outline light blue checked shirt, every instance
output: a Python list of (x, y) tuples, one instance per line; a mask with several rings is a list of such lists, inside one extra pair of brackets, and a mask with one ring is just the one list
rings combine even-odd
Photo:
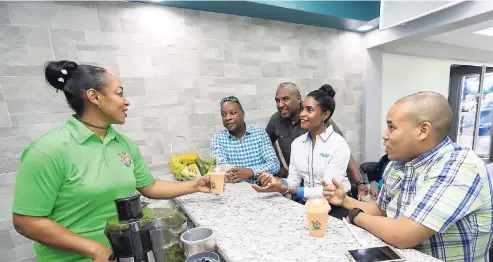
[(254, 177), (246, 181), (250, 183), (256, 183), (259, 170), (273, 174), (279, 173), (280, 164), (268, 135), (264, 129), (253, 126), (246, 125), (246, 131), (244, 137), (239, 139), (230, 134), (228, 130), (221, 130), (214, 135), (211, 141), (211, 150), (212, 156), (217, 158), (217, 164), (229, 164), (239, 168), (248, 168), (252, 169), (254, 173)]
[(493, 224), (492, 214), (493, 210), (493, 192), (492, 177), (488, 174), (484, 162), (470, 149), (462, 148), (448, 138), (433, 149), (412, 161), (407, 163), (389, 162), (383, 177), (383, 183), (377, 203), (380, 209), (385, 210), (388, 217), (396, 218), (404, 216), (431, 229), (437, 233), (416, 247), (416, 249), (445, 261), (488, 261), (488, 251), (491, 245)]

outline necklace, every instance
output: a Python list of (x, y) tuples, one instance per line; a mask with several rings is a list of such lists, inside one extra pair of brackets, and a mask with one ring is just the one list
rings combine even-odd
[(82, 119), (76, 118), (77, 120), (86, 125), (91, 127), (105, 130), (108, 128), (106, 127), (102, 127), (93, 125), (81, 120)]

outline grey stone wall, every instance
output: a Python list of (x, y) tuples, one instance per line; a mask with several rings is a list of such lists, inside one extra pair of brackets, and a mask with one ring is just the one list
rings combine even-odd
[[(191, 138), (203, 156), (209, 157), (208, 146), (212, 134), (221, 127), (218, 100), (229, 95), (237, 95), (244, 106), (248, 123), (264, 127), (271, 114), (275, 112), (274, 93), (279, 82), (292, 81), (299, 85), (303, 95), (325, 83), (330, 83), (337, 89), (335, 120), (344, 131), (355, 157), (359, 159), (361, 145), (362, 95), (362, 72), (364, 64), (360, 35), (336, 30), (244, 17), (132, 3), (92, 2), (0, 2), (0, 250), (0, 261), (35, 261), (32, 243), (12, 230), (11, 205), (16, 173), (19, 163), (18, 158), (25, 145), (64, 121), (71, 113), (61, 94), (56, 94), (44, 81), (42, 67), (47, 60), (67, 59), (104, 66), (122, 78), (125, 92), (131, 102), (126, 125), (117, 128), (137, 141), (146, 160), (152, 168), (154, 176), (166, 178), (171, 139), (178, 134)], [(185, 141), (176, 140), (175, 150), (179, 151), (189, 149)]]

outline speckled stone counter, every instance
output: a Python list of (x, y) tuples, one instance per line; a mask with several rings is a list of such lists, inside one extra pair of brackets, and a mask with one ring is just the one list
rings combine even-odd
[[(365, 231), (329, 216), (327, 233), (323, 238), (312, 237), (307, 228), (304, 206), (288, 199), (277, 193), (257, 193), (247, 182), (237, 184), (227, 184), (225, 193), (221, 195), (215, 195), (199, 193), (180, 197), (175, 199), (178, 204), (189, 216), (197, 226), (206, 226), (212, 228), (215, 234), (219, 253), (229, 262), (276, 261), (349, 261), (344, 253), (348, 250), (366, 247), (381, 246), (385, 245), (381, 240)], [(401, 250), (401, 254), (409, 261), (440, 261), (414, 250)]]

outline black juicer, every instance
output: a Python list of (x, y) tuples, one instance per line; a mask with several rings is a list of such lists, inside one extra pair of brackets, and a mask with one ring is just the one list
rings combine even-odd
[(116, 259), (117, 262), (156, 262), (152, 247), (151, 234), (151, 230), (155, 229), (155, 221), (151, 218), (145, 217), (143, 212), (139, 193), (126, 198), (115, 199), (117, 211), (117, 217), (110, 218), (106, 225), (105, 234), (109, 241), (113, 252), (111, 260)]

